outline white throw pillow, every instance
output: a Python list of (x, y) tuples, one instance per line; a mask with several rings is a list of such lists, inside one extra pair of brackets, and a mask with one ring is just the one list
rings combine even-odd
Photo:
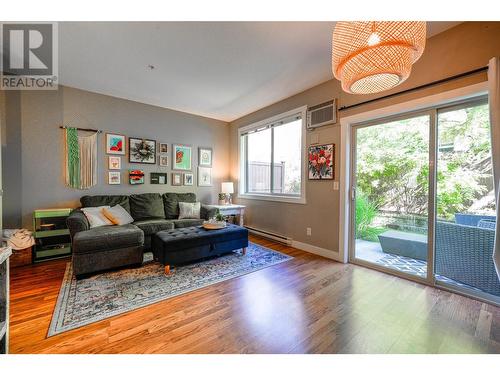
[(183, 202), (179, 202), (179, 219), (200, 219), (200, 214), (201, 204), (200, 202), (192, 203)]
[(110, 208), (110, 206), (100, 206), (98, 207), (90, 207), (82, 208), (83, 213), (84, 213), (88, 220), (90, 225), (90, 228), (92, 228), (109, 225), (113, 225), (113, 223), (102, 213), (102, 209), (105, 208)]
[(133, 222), (134, 220), (130, 214), (120, 205), (117, 205), (110, 208), (104, 208), (103, 207), (102, 212), (106, 218), (110, 220), (113, 224), (118, 225), (123, 225), (128, 224)]

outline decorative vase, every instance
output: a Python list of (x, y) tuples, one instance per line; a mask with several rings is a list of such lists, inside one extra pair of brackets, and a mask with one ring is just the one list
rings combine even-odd
[(225, 205), (226, 203), (226, 194), (222, 193), (219, 193), (218, 196), (219, 205)]

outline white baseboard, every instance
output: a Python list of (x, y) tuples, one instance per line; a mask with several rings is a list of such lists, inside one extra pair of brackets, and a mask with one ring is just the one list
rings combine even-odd
[(339, 253), (334, 251), (323, 248), (309, 244), (293, 240), (291, 246), (295, 248), (327, 258), (332, 259), (339, 262), (342, 262), (341, 258)]

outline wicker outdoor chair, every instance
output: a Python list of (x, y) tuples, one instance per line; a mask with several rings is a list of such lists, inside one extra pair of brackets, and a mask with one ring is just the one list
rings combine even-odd
[(493, 295), (500, 296), (500, 281), (495, 269), (492, 257), (493, 253), (495, 234), (495, 230), (439, 221), (436, 225), (436, 231), (435, 272), (437, 274), (476, 288)]

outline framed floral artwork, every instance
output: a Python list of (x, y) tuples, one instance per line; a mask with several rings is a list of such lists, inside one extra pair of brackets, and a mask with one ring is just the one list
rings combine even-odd
[(133, 163), (156, 164), (156, 141), (147, 139), (133, 138), (129, 137), (129, 162)]
[(198, 186), (212, 186), (212, 168), (204, 167), (200, 167), (199, 165), (198, 170)]
[(199, 147), (198, 151), (199, 162), (199, 166), (208, 167), (212, 167), (212, 154), (213, 152), (211, 148), (201, 147)]
[(182, 173), (172, 173), (172, 186), (181, 186), (182, 184)]
[(113, 170), (120, 170), (121, 168), (121, 157), (119, 156), (108, 156), (108, 169)]
[(131, 185), (144, 184), (144, 171), (139, 169), (134, 169), (129, 171), (129, 182)]
[(177, 170), (181, 170), (190, 171), (192, 168), (192, 148), (188, 145), (174, 144), (172, 152), (173, 152), (172, 161), (172, 169)]
[(194, 184), (194, 174), (192, 173), (184, 173), (184, 185), (187, 186), (193, 186)]
[(323, 145), (313, 145), (309, 147), (308, 158), (308, 176), (310, 180), (334, 180), (334, 162), (335, 144), (325, 144)]
[(126, 136), (118, 134), (106, 133), (105, 139), (106, 143), (106, 154), (126, 155), (125, 154)]
[(117, 185), (121, 184), (121, 172), (111, 171), (109, 172), (108, 173), (108, 184), (113, 185)]

